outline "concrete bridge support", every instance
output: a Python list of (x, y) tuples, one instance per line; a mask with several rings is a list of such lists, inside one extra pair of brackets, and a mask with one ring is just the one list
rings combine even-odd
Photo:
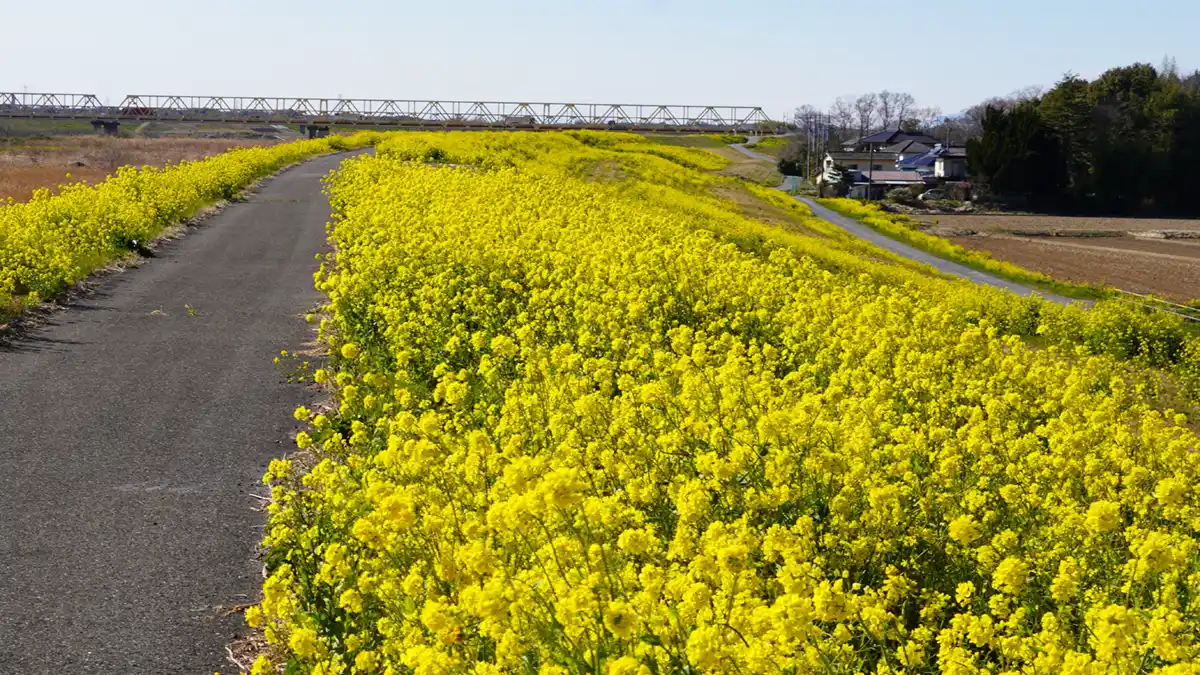
[(302, 125), (300, 130), (302, 134), (307, 133), (308, 139), (313, 139), (325, 137), (329, 134), (330, 128), (327, 126), (314, 126)]

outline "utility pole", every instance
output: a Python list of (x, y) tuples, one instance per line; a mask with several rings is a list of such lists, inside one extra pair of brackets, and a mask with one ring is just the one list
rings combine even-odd
[(806, 169), (806, 179), (811, 183), (813, 174), (812, 163), (813, 165), (813, 154), (815, 151), (815, 125), (811, 111), (807, 116), (806, 134), (807, 138), (806, 140), (807, 150), (805, 159)]
[(868, 143), (869, 152), (868, 153), (869, 160), (868, 161), (868, 182), (866, 188), (865, 201), (870, 201), (873, 184), (873, 164), (874, 144)]

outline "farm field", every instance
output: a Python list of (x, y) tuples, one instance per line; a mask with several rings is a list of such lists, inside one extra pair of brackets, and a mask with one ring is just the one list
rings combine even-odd
[(996, 258), (1070, 282), (1109, 285), (1139, 294), (1152, 294), (1179, 302), (1188, 302), (1200, 298), (1200, 220), (970, 215), (940, 215), (919, 217), (929, 233), (941, 235), (968, 249), (987, 252)]
[(945, 214), (934, 216), (918, 216), (919, 220), (936, 227), (981, 232), (1000, 232), (1045, 235), (1077, 233), (1092, 233), (1102, 236), (1115, 236), (1139, 234), (1151, 234), (1155, 232), (1172, 233), (1181, 238), (1200, 238), (1200, 219), (1121, 218), (1044, 216), (998, 215), (967, 215)]
[(274, 145), (277, 141), (265, 140), (175, 138), (131, 138), (84, 136), (60, 136), (47, 139), (0, 139), (0, 201), (11, 199), (21, 202), (28, 200), (35, 190), (45, 188), (55, 190), (60, 184), (78, 181), (99, 182), (118, 168), (126, 165), (159, 167), (182, 161), (192, 161), (212, 156), (233, 148)]
[[(1200, 375), (1200, 345), (1179, 321), (1112, 303), (1067, 308), (943, 278), (854, 243), (781, 196), (732, 181), (720, 156), (620, 134), (410, 134), (385, 138), (374, 156), (346, 162), (328, 185), (335, 216), (317, 284), (325, 304), (310, 316), (331, 358), (312, 374), (331, 400), (297, 409), (296, 452), (273, 463), (265, 599), (245, 614), (269, 642), (254, 671), (467, 673), (1092, 672), (1187, 673), (1200, 656), (1200, 560), (1196, 544), (1200, 439), (1160, 395)], [(737, 186), (791, 215), (797, 227), (773, 225), (727, 194)]]

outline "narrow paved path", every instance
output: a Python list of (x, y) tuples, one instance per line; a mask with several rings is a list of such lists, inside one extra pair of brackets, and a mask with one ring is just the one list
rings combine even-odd
[(30, 675), (45, 673), (164, 674), (229, 672), (224, 647), (244, 624), (234, 607), (254, 600), (261, 584), (261, 565), (254, 556), (264, 518), (252, 496), (269, 460), (283, 453), (294, 424), (289, 412), (307, 396), (271, 362), (280, 349), (298, 348), (310, 336), (300, 316), (318, 301), (312, 278), (330, 210), (318, 182), (342, 157), (322, 157), (272, 178), (249, 202), (234, 204), (179, 240), (165, 244), (152, 261), (105, 281), (97, 294), (53, 316), (50, 325), (0, 349), (0, 639), (0, 673)]
[(1064, 305), (1080, 301), (1056, 294), (1036, 289), (976, 270), (961, 264), (938, 257), (880, 233), (851, 218), (846, 217), (808, 198), (796, 197), (797, 200), (809, 206), (814, 215), (838, 226), (859, 238), (866, 240), (879, 247), (906, 258), (930, 265), (941, 272), (969, 280), (975, 283), (1004, 289), (1019, 295), (1028, 297), (1035, 294), (1045, 299)]
[[(996, 287), (1027, 297), (1034, 295), (1064, 305), (1072, 303), (1091, 304), (1087, 301), (1077, 300), (1010, 281), (931, 254), (880, 233), (851, 218), (846, 217), (808, 198), (796, 196), (795, 198), (809, 207), (815, 215), (845, 230), (855, 236), (900, 256), (929, 265), (943, 273), (963, 278), (978, 284)], [(774, 163), (774, 159), (751, 150), (744, 145), (734, 144), (734, 148), (752, 158)], [(798, 180), (790, 176), (792, 181)]]

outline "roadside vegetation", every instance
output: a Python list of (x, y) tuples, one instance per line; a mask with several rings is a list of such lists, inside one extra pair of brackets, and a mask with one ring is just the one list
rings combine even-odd
[(121, 167), (127, 166), (160, 168), (183, 161), (196, 161), (236, 148), (275, 145), (278, 141), (271, 140), (184, 138), (127, 138), (92, 136), (59, 136), (55, 137), (0, 138), (0, 204), (10, 199), (20, 202), (28, 201), (38, 189), (60, 190), (63, 185), (84, 181), (94, 184), (101, 182)]
[(38, 189), (27, 202), (18, 203), (11, 199), (0, 205), (0, 324), (27, 307), (49, 299), (113, 261), (139, 251), (171, 225), (179, 223), (203, 207), (235, 196), (240, 189), (285, 166), (321, 154), (370, 144), (380, 136), (374, 132), (357, 135), (234, 150), (204, 160), (174, 164), (158, 169), (151, 167), (122, 167), (98, 185), (79, 182), (61, 186), (56, 194), (48, 189)]
[(1192, 527), (1200, 508), (1198, 439), (1155, 389), (1200, 374), (1200, 349), (1170, 319), (1100, 302), (1095, 308), (1063, 307), (945, 278), (857, 242), (828, 224), (791, 228), (768, 224), (722, 194), (738, 186), (803, 223), (812, 215), (777, 191), (717, 175), (725, 161), (703, 150), (666, 146), (624, 133), (398, 134), (380, 143), (377, 155), (348, 161), (328, 182), (336, 215), (317, 284), (328, 300), (313, 317), (331, 359), (313, 378), (330, 389), (331, 406), (297, 409), (299, 454), (273, 462), (266, 479), (273, 484), (264, 601), (246, 614), (271, 643), (254, 672), (346, 672), (624, 674), (696, 672), (1187, 672), (1200, 656), (1200, 561)]
[(753, 145), (752, 148), (755, 152), (777, 158), (781, 156), (783, 153), (793, 141), (788, 137), (783, 137), (772, 136), (763, 138)]

